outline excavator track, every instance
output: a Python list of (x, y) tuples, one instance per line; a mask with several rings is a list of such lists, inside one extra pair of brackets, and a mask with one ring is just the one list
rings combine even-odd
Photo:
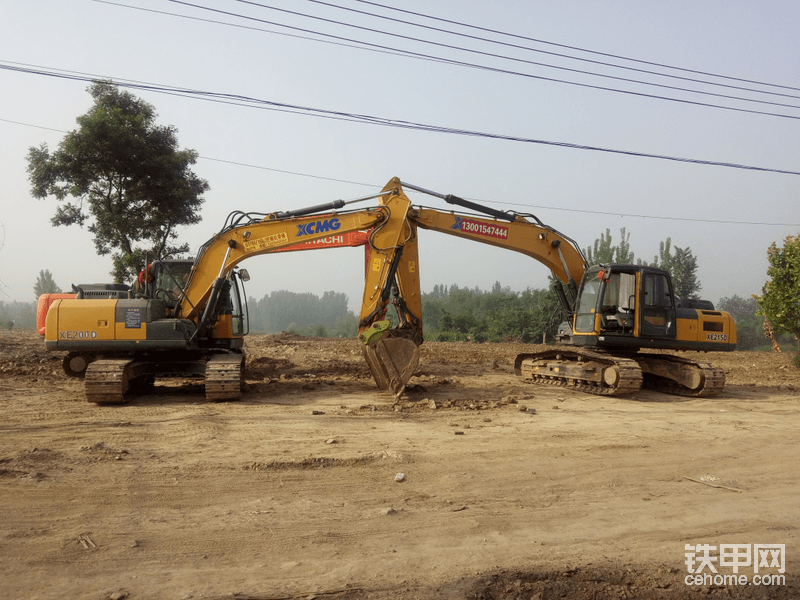
[(708, 363), (696, 361), (687, 358), (671, 355), (648, 353), (641, 353), (636, 355), (636, 359), (642, 369), (644, 376), (644, 386), (649, 389), (669, 394), (691, 397), (711, 397), (717, 395), (725, 386), (725, 374), (723, 370)]
[(239, 400), (242, 394), (244, 371), (244, 355), (240, 353), (213, 354), (205, 361), (174, 362), (166, 361), (144, 361), (129, 357), (97, 359), (90, 363), (85, 371), (84, 382), (85, 394), (88, 401), (97, 404), (108, 405), (126, 403), (129, 390), (146, 385), (147, 381), (152, 382), (156, 375), (169, 377), (199, 375), (197, 369), (204, 369), (206, 397), (208, 401), (222, 401)]
[(244, 355), (240, 353), (218, 354), (210, 356), (206, 364), (205, 375), (205, 392), (207, 401), (228, 401), (241, 399), (244, 373)]
[(522, 354), (517, 356), (515, 363), (515, 373), (531, 383), (560, 386), (596, 395), (611, 396), (625, 395), (638, 391), (643, 383), (642, 370), (636, 361), (630, 358), (580, 349), (559, 349), (532, 354)]
[(126, 401), (125, 396), (135, 379), (147, 374), (147, 365), (132, 358), (120, 358), (116, 359), (101, 359), (91, 362), (85, 370), (84, 387), (87, 401), (97, 404), (121, 404)]
[(592, 394), (618, 396), (633, 393), (642, 387), (667, 394), (691, 397), (712, 397), (719, 393), (725, 386), (725, 371), (710, 364), (672, 355), (653, 353), (641, 353), (626, 357), (606, 353), (571, 349), (546, 351), (541, 353), (518, 355), (514, 368), (518, 376), (534, 383), (562, 386)]

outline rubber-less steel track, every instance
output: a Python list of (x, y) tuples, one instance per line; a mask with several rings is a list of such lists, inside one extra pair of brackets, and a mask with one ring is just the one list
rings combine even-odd
[(132, 357), (104, 358), (91, 362), (86, 369), (84, 380), (85, 394), (88, 401), (97, 404), (121, 404), (127, 401), (126, 395), (131, 388), (152, 380), (156, 376), (176, 377), (201, 374), (204, 368), (206, 399), (210, 401), (220, 401), (237, 400), (241, 398), (244, 373), (244, 356), (241, 352), (213, 354), (206, 359), (198, 359), (194, 361), (154, 361), (138, 360)]
[(638, 391), (642, 384), (642, 372), (637, 362), (630, 358), (580, 349), (559, 349), (532, 354), (523, 354), (516, 357), (515, 370), (518, 375), (533, 383), (560, 386), (596, 395), (625, 395)]
[[(644, 373), (644, 386), (649, 389), (669, 394), (691, 397), (711, 397), (716, 395), (725, 387), (725, 374), (723, 370), (708, 363), (696, 361), (686, 358), (672, 355), (652, 354), (638, 354), (637, 359)], [(670, 377), (661, 376), (664, 372), (671, 373), (686, 373), (683, 377), (676, 376)], [(692, 381), (691, 387), (681, 384), (686, 380)], [(654, 369), (650, 366), (654, 361), (656, 365)]]
[(239, 353), (213, 354), (206, 363), (205, 378), (205, 385), (206, 399), (210, 401), (220, 401), (239, 400), (242, 394), (244, 354)]
[(119, 359), (102, 359), (91, 362), (86, 369), (84, 379), (85, 394), (88, 401), (98, 404), (120, 404), (125, 402), (125, 395), (129, 388), (132, 377), (131, 367), (135, 361), (131, 358), (123, 358)]
[(724, 388), (725, 380), (724, 371), (707, 363), (673, 355), (653, 353), (639, 353), (634, 355), (620, 356), (604, 352), (570, 348), (572, 349), (556, 349), (539, 353), (519, 355), (515, 361), (516, 374), (533, 383), (562, 386), (592, 394), (618, 396), (633, 393), (642, 387), (668, 394), (692, 397), (712, 397)]

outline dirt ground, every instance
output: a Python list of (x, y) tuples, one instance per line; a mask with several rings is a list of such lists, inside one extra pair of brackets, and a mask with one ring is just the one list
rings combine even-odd
[[(625, 398), (596, 397), (560, 388), (531, 386), (515, 378), (512, 367), (515, 354), (530, 347), (507, 344), (425, 343), (408, 395), (398, 403), (374, 389), (356, 341), (255, 335), (248, 339), (247, 390), (240, 402), (207, 403), (199, 385), (189, 380), (165, 383), (121, 406), (99, 407), (84, 401), (81, 382), (64, 377), (60, 367), (61, 354), (46, 352), (35, 333), (0, 332), (0, 598), (141, 599), (458, 599), (547, 600), (553, 598), (800, 598), (799, 370), (791, 366), (791, 355), (743, 352), (704, 355), (727, 372), (726, 390), (712, 399), (686, 399), (644, 390)], [(703, 585), (687, 585), (686, 544), (784, 544), (785, 584), (766, 586), (719, 584), (710, 575)], [(760, 574), (779, 574), (775, 561), (761, 566)], [(754, 566), (745, 566), (738, 571), (753, 580)], [(718, 566), (719, 574), (731, 574), (731, 566)]]

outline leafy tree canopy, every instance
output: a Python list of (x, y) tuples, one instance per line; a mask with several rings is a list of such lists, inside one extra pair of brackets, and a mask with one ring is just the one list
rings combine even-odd
[(702, 287), (697, 278), (697, 260), (688, 247), (684, 249), (676, 247), (671, 266), (671, 272), (675, 293), (678, 298), (695, 299), (699, 299), (699, 292)]
[[(763, 287), (761, 296), (755, 296), (759, 307), (758, 313), (771, 321), (773, 327), (776, 332), (786, 332), (792, 334), (800, 345), (800, 234), (793, 236), (786, 236), (783, 247), (778, 247), (774, 242), (767, 251), (769, 264), (767, 274), (769, 279)], [(800, 353), (794, 363), (800, 366)]]
[(93, 238), (99, 255), (112, 255), (114, 267), (111, 273), (119, 283), (138, 273), (148, 256), (172, 256), (188, 251), (188, 245), (175, 245), (177, 227), (198, 223), (201, 218), (198, 213), (209, 184), (189, 170), (199, 155), (193, 150), (179, 150), (175, 127), (157, 125), (154, 107), (110, 82), (96, 82), (87, 89), (95, 101), (88, 113), (77, 118), (78, 128), (66, 135), (55, 152), (50, 152), (46, 144), (30, 148), (27, 159), (32, 195), (40, 200), (53, 195), (60, 203), (51, 221), (55, 225), (86, 225)]
[(37, 298), (43, 294), (55, 294), (62, 293), (61, 289), (55, 282), (49, 270), (40, 270), (37, 280), (34, 286), (34, 291), (36, 298)]
[(431, 293), (422, 293), (422, 319), (425, 326), (425, 339), (432, 341), (452, 341), (497, 342), (504, 341), (541, 342), (544, 337), (553, 339), (560, 323), (564, 318), (558, 298), (551, 288), (547, 290), (528, 289), (522, 292), (514, 292), (496, 282), (490, 292), (478, 289), (460, 288), (456, 285), (436, 285)]
[(677, 298), (692, 299), (698, 299), (702, 287), (697, 278), (696, 272), (698, 267), (696, 258), (689, 247), (681, 248), (672, 246), (672, 241), (670, 237), (659, 243), (659, 254), (654, 257), (653, 262), (639, 261), (640, 264), (662, 269), (670, 274), (673, 284), (674, 291)]
[(630, 264), (634, 262), (634, 253), (630, 251), (630, 246), (629, 242), (630, 234), (626, 233), (626, 228), (620, 228), (621, 242), (616, 246), (612, 246), (612, 237), (609, 229), (597, 239), (594, 242), (593, 246), (585, 249), (585, 253), (587, 258), (587, 262), (592, 265), (616, 263), (621, 264)]
[(755, 316), (758, 310), (758, 305), (755, 297), (746, 298), (742, 298), (735, 294), (733, 297), (725, 297), (720, 299), (716, 306), (719, 310), (727, 312), (731, 314), (737, 322), (741, 319), (749, 317)]
[(320, 297), (311, 293), (296, 293), (285, 290), (274, 291), (259, 300), (249, 299), (250, 324), (252, 332), (275, 333), (286, 331), (319, 337), (337, 336), (354, 337), (357, 332), (358, 319), (348, 308), (348, 299), (346, 294), (330, 291), (326, 292)]
[(737, 336), (737, 350), (755, 350), (768, 345), (764, 332), (764, 318), (757, 315), (758, 306), (754, 297), (742, 298), (737, 295), (726, 297), (720, 299), (716, 306), (718, 310), (727, 312), (733, 316), (736, 322)]
[[(672, 279), (675, 293), (678, 298), (697, 299), (702, 286), (697, 278), (697, 260), (690, 248), (673, 248), (671, 238), (666, 239), (659, 244), (659, 254), (655, 256), (652, 262), (637, 260), (638, 264), (660, 268), (668, 272)], [(634, 264), (634, 254), (630, 249), (630, 235), (625, 228), (620, 228), (621, 242), (617, 245), (613, 245), (610, 229), (606, 229), (605, 233), (595, 240), (593, 246), (584, 249), (589, 265), (617, 263), (622, 264)]]

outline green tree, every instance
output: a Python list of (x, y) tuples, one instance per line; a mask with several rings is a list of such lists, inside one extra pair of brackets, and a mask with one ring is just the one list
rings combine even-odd
[(43, 294), (49, 294), (53, 293), (57, 294), (62, 292), (61, 288), (56, 284), (49, 270), (40, 270), (37, 280), (34, 286), (34, 291), (36, 298), (37, 298)]
[(653, 262), (649, 263), (643, 260), (641, 264), (665, 270), (671, 274), (672, 270), (673, 257), (672, 253), (671, 238), (669, 237), (664, 241), (660, 242), (659, 247), (659, 254), (655, 256)]
[(281, 331), (291, 331), (302, 335), (325, 336), (356, 336), (358, 318), (348, 308), (348, 300), (346, 294), (330, 291), (319, 297), (311, 293), (297, 293), (284, 290), (272, 291), (269, 296), (264, 296), (261, 300), (249, 299), (250, 323), (252, 331), (262, 333), (277, 333)]
[(670, 237), (659, 243), (659, 252), (650, 263), (646, 261), (639, 261), (639, 264), (659, 268), (669, 273), (673, 283), (674, 292), (678, 298), (697, 299), (702, 287), (696, 276), (697, 266), (697, 260), (689, 247), (681, 248), (672, 246), (672, 241)]
[(36, 302), (22, 302), (14, 301), (10, 303), (5, 303), (0, 300), (0, 327), (10, 329), (14, 328), (29, 329), (35, 329), (36, 325), (36, 314), (37, 306)]
[(634, 264), (634, 253), (630, 251), (630, 246), (629, 242), (630, 234), (626, 234), (626, 228), (620, 228), (621, 241), (615, 250), (615, 262), (622, 264)]
[(758, 305), (754, 297), (744, 299), (736, 295), (729, 298), (727, 297), (720, 299), (716, 306), (720, 310), (730, 313), (736, 321), (737, 339), (737, 350), (755, 350), (765, 345), (765, 338), (763, 326), (763, 317), (757, 316)]
[(54, 226), (86, 224), (99, 255), (112, 255), (113, 265), (112, 275), (117, 282), (125, 281), (137, 273), (149, 256), (174, 256), (188, 251), (188, 245), (175, 245), (178, 227), (198, 223), (201, 218), (198, 213), (209, 184), (189, 170), (199, 155), (193, 150), (179, 150), (175, 127), (157, 125), (154, 107), (110, 82), (96, 82), (87, 89), (94, 100), (93, 108), (76, 119), (79, 127), (66, 135), (55, 152), (51, 153), (46, 144), (30, 148), (27, 159), (32, 195), (40, 200), (53, 195), (60, 203), (51, 221)]
[[(775, 332), (786, 332), (792, 334), (797, 341), (800, 350), (800, 234), (793, 236), (786, 236), (783, 247), (778, 247), (775, 242), (767, 250), (769, 266), (767, 273), (769, 279), (763, 287), (761, 295), (755, 297), (759, 307), (758, 314), (767, 318), (771, 322)], [(800, 352), (793, 362), (800, 367)]]
[(597, 239), (595, 241), (592, 247), (584, 249), (589, 265), (617, 263), (620, 264), (629, 264), (634, 262), (634, 253), (630, 251), (630, 246), (629, 242), (630, 234), (626, 233), (625, 227), (620, 229), (621, 240), (618, 246), (612, 246), (612, 236), (609, 229)]
[(697, 261), (692, 252), (688, 247), (684, 249), (675, 246), (675, 253), (672, 259), (670, 267), (671, 274), (673, 281), (674, 292), (678, 298), (695, 299), (699, 299), (699, 292), (702, 286), (697, 279), (696, 273), (697, 269)]
[(601, 233), (600, 237), (595, 240), (593, 246), (585, 249), (588, 263), (592, 265), (610, 263), (614, 263), (614, 250), (611, 244), (612, 237), (610, 233), (610, 229), (606, 229), (605, 235)]
[(490, 293), (477, 289), (459, 289), (456, 285), (450, 286), (447, 296), (437, 297), (443, 286), (434, 289), (433, 293), (422, 295), (422, 312), (425, 325), (425, 339), (433, 341), (464, 341), (485, 342), (518, 341), (540, 343), (545, 335), (550, 339), (554, 337), (560, 323), (564, 318), (560, 303), (553, 289), (545, 290), (528, 289), (518, 294), (498, 283), (494, 284)]
[(332, 332), (331, 333), (333, 337), (356, 337), (358, 328), (358, 317), (352, 312), (348, 311), (346, 315), (337, 318)]

